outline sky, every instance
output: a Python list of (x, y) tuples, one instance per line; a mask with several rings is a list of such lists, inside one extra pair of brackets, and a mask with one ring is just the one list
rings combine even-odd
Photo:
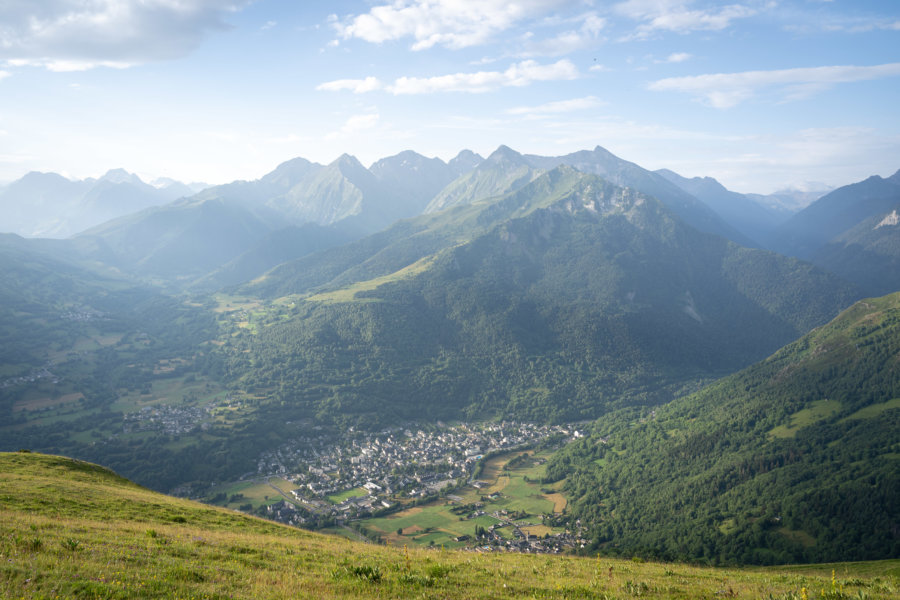
[(326, 164), (347, 152), (366, 164), (408, 150), (448, 160), (465, 148), (486, 156), (503, 143), (522, 153), (554, 156), (599, 146), (648, 169), (668, 168), (686, 176), (712, 176), (734, 191), (767, 193), (788, 187), (837, 186), (900, 170), (900, 0), (385, 0), (316, 2), (301, 0), (0, 0), (0, 182), (9, 182), (31, 171), (52, 171), (74, 178), (97, 177), (112, 168), (124, 168), (149, 180), (158, 177), (213, 184), (260, 177), (295, 156)]

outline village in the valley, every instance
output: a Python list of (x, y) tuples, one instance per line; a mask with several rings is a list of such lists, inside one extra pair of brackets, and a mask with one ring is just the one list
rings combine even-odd
[(561, 445), (582, 435), (575, 426), (553, 426), (504, 422), (490, 424), (467, 424), (430, 426), (426, 429), (400, 427), (373, 433), (351, 429), (339, 443), (325, 434), (300, 438), (296, 442), (260, 456), (256, 473), (244, 475), (246, 480), (269, 481), (273, 476), (295, 485), (291, 490), (272, 489), (281, 492), (284, 499), (265, 506), (265, 517), (293, 525), (309, 527), (323, 524), (348, 527), (362, 519), (391, 513), (404, 508), (440, 500), (447, 504), (460, 521), (472, 521), (489, 514), (496, 522), (486, 527), (471, 525), (472, 533), (459, 535), (455, 539), (473, 550), (560, 553), (585, 543), (577, 532), (565, 531), (540, 536), (529, 533), (529, 527), (545, 525), (549, 515), (527, 515), (490, 506), (504, 497), (502, 492), (485, 493), (477, 502), (466, 503), (454, 492), (465, 487), (479, 489), (489, 484), (478, 479), (485, 458), (541, 445)]

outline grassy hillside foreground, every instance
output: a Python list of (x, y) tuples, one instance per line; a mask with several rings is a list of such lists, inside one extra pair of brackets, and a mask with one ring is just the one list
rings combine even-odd
[(900, 593), (900, 561), (770, 569), (721, 569), (603, 559), (522, 555), (492, 555), (436, 550), (403, 549), (365, 545), (289, 528), (232, 512), (154, 493), (131, 483), (103, 468), (66, 458), (28, 453), (0, 453), (0, 598), (560, 598), (788, 598), (797, 600), (854, 598), (895, 599)]

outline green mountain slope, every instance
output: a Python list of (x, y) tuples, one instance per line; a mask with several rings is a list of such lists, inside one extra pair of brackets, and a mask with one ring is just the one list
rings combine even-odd
[(705, 569), (683, 565), (639, 564), (617, 560), (596, 560), (566, 556), (500, 555), (381, 547), (298, 530), (225, 510), (150, 492), (96, 465), (61, 457), (24, 453), (5, 453), (0, 455), (0, 592), (3, 598), (348, 598), (403, 598), (490, 599), (504, 597), (597, 599), (639, 594), (643, 597), (696, 599), (712, 597), (723, 590), (732, 598), (784, 597), (799, 598), (809, 590), (827, 590), (830, 596), (811, 591), (805, 596), (813, 600), (853, 597), (857, 591), (874, 600), (887, 600), (897, 594), (898, 561), (761, 571)]
[(122, 327), (121, 319), (135, 309), (159, 297), (156, 292), (137, 286), (120, 278), (103, 275), (87, 269), (66, 257), (67, 243), (54, 241), (47, 243), (36, 240), (27, 240), (13, 234), (0, 234), (0, 341), (0, 383), (6, 377), (17, 375), (47, 362), (49, 352), (67, 348), (89, 329), (109, 330)]
[(325, 227), (312, 223), (307, 223), (299, 226), (289, 226), (272, 232), (244, 253), (210, 273), (198, 279), (189, 288), (194, 291), (214, 291), (251, 280), (279, 265), (327, 248), (341, 245), (357, 237), (354, 233), (346, 232), (339, 226)]
[[(837, 313), (854, 296), (850, 287), (804, 263), (766, 252), (743, 248), (686, 226), (657, 201), (632, 190), (618, 188), (597, 177), (562, 166), (503, 198), (421, 217), (347, 247), (304, 259), (304, 269), (273, 271), (255, 288), (270, 295), (307, 292), (293, 307), (233, 341), (229, 371), (241, 376), (239, 385), (276, 393), (280, 409), (293, 415), (386, 424), (397, 419), (504, 415), (528, 420), (593, 418), (616, 406), (659, 403), (670, 398), (678, 387), (733, 371), (760, 358)], [(315, 282), (319, 293), (308, 295)]]
[(572, 516), (592, 525), (594, 532), (593, 547), (616, 553), (723, 562), (762, 563), (798, 561), (858, 560), (900, 556), (900, 370), (900, 293), (860, 302), (836, 318), (754, 366), (638, 419), (631, 413), (598, 422), (593, 436), (569, 448), (551, 467), (557, 477), (569, 474), (567, 490), (578, 499), (569, 505)]
[(453, 181), (433, 197), (425, 209), (425, 212), (435, 212), (463, 204), (468, 204), (503, 194), (517, 189), (534, 180), (541, 172), (530, 165), (521, 154), (505, 146), (501, 146), (469, 172), (462, 175)]
[(849, 229), (818, 250), (812, 259), (813, 262), (859, 285), (869, 294), (886, 294), (900, 289), (900, 219), (897, 214), (900, 209), (900, 196), (892, 209), (865, 219), (856, 226)]
[(388, 275), (437, 252), (465, 242), (512, 218), (523, 216), (562, 198), (581, 175), (569, 168), (562, 168), (525, 186), (517, 192), (472, 203), (459, 205), (446, 210), (398, 222), (386, 230), (345, 245), (281, 265), (264, 276), (241, 288), (242, 293), (272, 298), (293, 294), (305, 293), (322, 287), (333, 288)]
[(250, 249), (270, 231), (270, 227), (250, 211), (239, 205), (220, 199), (186, 199), (113, 220), (84, 232), (77, 237), (82, 243), (93, 242), (103, 249), (100, 259), (132, 275), (173, 280), (202, 276)]

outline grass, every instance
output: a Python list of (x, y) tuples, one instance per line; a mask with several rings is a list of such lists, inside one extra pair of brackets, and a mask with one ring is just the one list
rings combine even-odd
[(863, 408), (846, 417), (842, 422), (852, 420), (875, 418), (879, 416), (884, 412), (888, 410), (900, 408), (900, 398), (896, 398), (886, 402), (872, 405)]
[(327, 496), (327, 500), (331, 503), (336, 505), (350, 498), (364, 497), (364, 496), (368, 495), (367, 489), (361, 488), (353, 488), (340, 493)]
[(56, 396), (44, 396), (22, 400), (15, 403), (12, 410), (13, 413), (21, 411), (35, 411), (58, 406), (59, 405), (84, 399), (83, 393), (69, 393)]
[[(219, 493), (225, 493), (229, 500), (223, 506), (234, 509), (250, 503), (254, 509), (263, 506), (275, 503), (286, 498), (286, 494), (296, 486), (287, 480), (273, 477), (262, 481), (256, 481), (240, 482), (217, 488), (211, 491), (212, 495)], [(229, 499), (236, 496), (235, 501)]]
[[(46, 598), (256, 598), (267, 599), (308, 598), (418, 598), (471, 599), (505, 598), (576, 599), (681, 598), (687, 600), (718, 597), (800, 599), (804, 587), (809, 600), (865, 597), (874, 600), (895, 599), (900, 591), (900, 561), (762, 569), (727, 569), (560, 556), (506, 555), (374, 546), (290, 528), (223, 509), (160, 495), (135, 485), (100, 467), (59, 457), (33, 454), (0, 453), (0, 598)], [(831, 579), (832, 568), (836, 571), (835, 589)]]
[(769, 432), (769, 436), (777, 438), (789, 438), (794, 437), (799, 430), (814, 423), (827, 418), (839, 411), (841, 407), (841, 403), (837, 401), (824, 399), (814, 402), (807, 408), (799, 411), (790, 416), (790, 424), (777, 426)]
[(427, 270), (435, 260), (434, 256), (427, 256), (391, 274), (360, 282), (356, 282), (344, 288), (311, 296), (305, 300), (330, 304), (337, 303), (369, 301), (375, 301), (370, 298), (359, 299), (355, 298), (358, 292), (374, 290), (387, 283), (411, 278)]

